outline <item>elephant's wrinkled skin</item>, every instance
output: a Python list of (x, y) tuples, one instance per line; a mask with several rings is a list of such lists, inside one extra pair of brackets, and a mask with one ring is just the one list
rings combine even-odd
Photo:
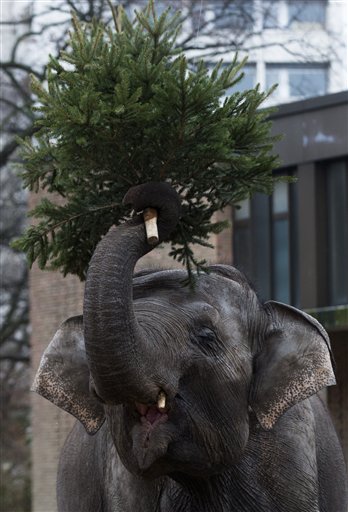
[[(335, 383), (327, 334), (314, 319), (289, 306), (273, 302), (261, 303), (242, 274), (228, 266), (212, 266), (209, 274), (199, 276), (194, 292), (181, 284), (186, 274), (180, 270), (143, 272), (133, 277), (134, 266), (139, 258), (151, 249), (146, 243), (142, 218), (137, 218), (109, 231), (99, 244), (91, 261), (85, 290), (84, 317), (71, 318), (62, 325), (44, 355), (34, 385), (35, 390), (79, 419), (65, 444), (61, 458), (58, 479), (58, 504), (60, 512), (177, 512), (181, 511), (200, 512), (347, 512), (347, 492), (343, 456), (328, 414), (316, 394), (319, 389)], [(125, 199), (138, 211), (149, 205), (158, 209), (160, 240), (166, 239), (176, 223), (180, 208), (177, 197), (167, 185), (148, 184), (131, 190)], [(165, 393), (166, 403), (157, 402), (160, 394)]]

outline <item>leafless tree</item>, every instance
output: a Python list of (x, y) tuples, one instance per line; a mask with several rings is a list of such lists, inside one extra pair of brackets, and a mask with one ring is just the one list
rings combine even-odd
[(13, 251), (9, 246), (10, 241), (21, 233), (25, 217), (26, 205), (26, 195), (23, 191), (20, 178), (8, 167), (4, 167), (0, 176), (0, 235), (1, 239), (0, 252), (1, 273), (0, 290), (0, 398), (1, 404), (0, 415), (1, 433), (0, 437), (1, 449), (1, 489), (0, 508), (9, 512), (24, 512), (28, 509), (30, 487), (29, 482), (29, 448), (28, 444), (29, 426), (29, 366), (28, 313), (27, 268), (24, 256)]

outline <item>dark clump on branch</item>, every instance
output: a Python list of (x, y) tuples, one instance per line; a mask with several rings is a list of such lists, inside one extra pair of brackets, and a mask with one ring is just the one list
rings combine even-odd
[(136, 14), (135, 22), (130, 22), (122, 9), (113, 12), (115, 26), (114, 31), (97, 21), (82, 25), (74, 15), (68, 50), (62, 52), (59, 59), (50, 58), (47, 75), (47, 89), (36, 79), (32, 78), (32, 88), (37, 97), (36, 109), (39, 114), (35, 138), (22, 141), (23, 175), (25, 186), (33, 191), (46, 190), (46, 195), (30, 214), (39, 220), (15, 243), (15, 247), (26, 252), (30, 265), (36, 260), (41, 268), (59, 269), (63, 274), (72, 273), (84, 280), (90, 258), (97, 243), (113, 224), (119, 224), (128, 215), (121, 201), (130, 186), (150, 181), (165, 181), (171, 184), (182, 197), (182, 218), (171, 240), (171, 256), (183, 263), (192, 275), (192, 268), (203, 269), (205, 261), (196, 261), (192, 248), (194, 244), (208, 245), (209, 234), (220, 232), (227, 224), (210, 221), (213, 213), (256, 192), (271, 192), (274, 181), (272, 171), (279, 163), (271, 151), (274, 140), (270, 135), (269, 110), (258, 109), (269, 93), (260, 92), (258, 87), (226, 96), (226, 92), (241, 79), (244, 61), (238, 63), (237, 56), (230, 65), (217, 64), (211, 73), (204, 62), (189, 64), (184, 54), (174, 46), (180, 26), (178, 14), (170, 15), (168, 10), (158, 18), (151, 0), (145, 10)]

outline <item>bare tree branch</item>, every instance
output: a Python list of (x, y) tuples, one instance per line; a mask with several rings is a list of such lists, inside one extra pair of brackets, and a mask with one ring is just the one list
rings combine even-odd
[[(10, 158), (13, 157), (15, 151), (19, 145), (18, 141), (14, 138), (7, 143), (4, 147), (0, 153), (0, 163), (1, 167), (5, 165), (9, 162)], [(17, 134), (22, 137), (30, 137), (34, 135), (38, 128), (37, 128), (32, 125), (27, 128), (23, 130), (24, 129), (18, 129)]]
[(30, 358), (29, 356), (25, 356), (18, 354), (10, 354), (6, 355), (0, 355), (0, 361), (8, 361), (17, 363), (19, 362), (28, 364), (30, 362)]
[(43, 80), (44, 78), (43, 74), (36, 71), (30, 66), (29, 66), (25, 64), (13, 61), (7, 61), (9, 62), (4, 62), (1, 64), (3, 69), (5, 70), (5, 72), (11, 69), (19, 70), (24, 71), (29, 74), (33, 74), (37, 76), (40, 80)]
[[(269, 48), (280, 48), (292, 58), (300, 62), (305, 62), (309, 55), (319, 55), (318, 47), (313, 43), (307, 33), (304, 41), (302, 32), (298, 30), (296, 36), (291, 35), (284, 41), (280, 42), (276, 34), (280, 29), (275, 22), (273, 14), (275, 7), (273, 2), (262, 1), (259, 5), (261, 9), (252, 11), (250, 2), (238, 0), (227, 0), (212, 2), (189, 0), (182, 2), (176, 2), (165, 0), (164, 4), (174, 7), (183, 7), (182, 19), (185, 24), (185, 32), (179, 43), (186, 51), (196, 55), (201, 54), (206, 59), (215, 58), (228, 53), (242, 50), (250, 52), (257, 50)], [(32, 66), (26, 62), (18, 62), (17, 56), (20, 48), (24, 46), (30, 38), (42, 36), (54, 28), (61, 27), (61, 35), (53, 35), (57, 46), (53, 55), (57, 56), (66, 43), (67, 29), (71, 10), (75, 11), (81, 20), (90, 21), (94, 17), (105, 20), (108, 9), (106, 0), (59, 0), (27, 16), (23, 20), (3, 22), (3, 24), (22, 24), (27, 21), (30, 28), (26, 32), (21, 34), (14, 43), (12, 50), (12, 58), (3, 64), (4, 71), (7, 75), (13, 88), (26, 101), (19, 108), (28, 111), (31, 104), (30, 96), (27, 92), (27, 76), (32, 73), (43, 81), (45, 74), (45, 66)], [(262, 30), (257, 23), (257, 19), (273, 17), (275, 31), (267, 41), (261, 40)], [(9, 142), (4, 149), (2, 164), (7, 162), (13, 152), (17, 147), (17, 143)], [(334, 51), (333, 47), (338, 45), (333, 33), (332, 42), (325, 55), (320, 55), (320, 60), (328, 60)], [(46, 22), (46, 16), (56, 12), (65, 15), (67, 20), (55, 21), (50, 15), (50, 20)], [(3, 126), (3, 132), (13, 139), (12, 131)], [(219, 27), (221, 23), (228, 28), (228, 19), (231, 24), (229, 29), (220, 31)], [(125, 7), (131, 5), (130, 0), (126, 0), (122, 2)], [(15, 72), (23, 73), (23, 79), (19, 80)], [(138, 1), (141, 7), (147, 4), (145, 0)], [(14, 109), (12, 114), (19, 113), (19, 109)], [(210, 10), (210, 18), (206, 16), (206, 11)], [(27, 121), (33, 124), (34, 118)], [(29, 129), (28, 134), (35, 132)], [(297, 12), (295, 19), (299, 16)]]

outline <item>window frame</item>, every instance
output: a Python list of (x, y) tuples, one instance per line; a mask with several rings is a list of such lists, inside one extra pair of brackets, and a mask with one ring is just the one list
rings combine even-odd
[[(212, 20), (214, 30), (222, 31), (224, 32), (229, 30), (247, 31), (245, 32), (252, 30), (255, 25), (254, 4), (254, 0), (237, 0), (231, 4), (231, 3), (225, 0), (215, 0), (207, 3), (206, 10), (212, 13)], [(241, 13), (243, 21), (242, 25), (237, 21), (241, 19)], [(221, 18), (220, 16), (221, 10), (222, 11)], [(220, 25), (221, 21), (223, 25)]]
[[(322, 29), (326, 29), (327, 23), (327, 0), (311, 0), (310, 3), (306, 0), (287, 0), (287, 28), (292, 29), (292, 30), (297, 28), (302, 29), (315, 28)], [(301, 13), (301, 11), (298, 7), (301, 1), (303, 5), (301, 9), (303, 9), (302, 12), (307, 11), (314, 6), (318, 7), (322, 7), (323, 21), (317, 20), (296, 19), (296, 12), (294, 16), (291, 13), (291, 6), (297, 6), (297, 13)]]
[[(274, 83), (278, 83), (278, 87), (273, 94), (272, 97), (275, 101), (295, 101), (324, 95), (328, 93), (329, 79), (328, 69), (330, 68), (328, 63), (266, 63), (265, 76), (265, 81), (266, 89), (269, 89)], [(307, 96), (306, 94), (291, 95), (291, 88), (290, 79), (292, 70), (296, 70), (305, 74), (311, 71), (323, 71), (324, 75), (323, 77), (325, 84), (323, 91), (317, 91), (315, 95), (311, 94)], [(279, 80), (271, 83), (269, 79), (269, 71), (279, 71)]]
[[(235, 209), (233, 215), (233, 256), (234, 262), (247, 276), (255, 285), (263, 300), (270, 299), (284, 301), (277, 286), (280, 281), (276, 281), (276, 272), (275, 261), (277, 248), (275, 239), (276, 223), (280, 221), (287, 221), (287, 231), (286, 235), (288, 248), (287, 263), (288, 267), (286, 292), (287, 296), (285, 301), (295, 306), (299, 305), (300, 296), (298, 237), (298, 195), (296, 183), (287, 183), (287, 201), (288, 207), (286, 211), (280, 212), (274, 212), (273, 195), (255, 194), (250, 200), (250, 214), (248, 218), (242, 219), (236, 218)], [(244, 262), (239, 257), (239, 251), (237, 247), (237, 239), (242, 229), (248, 245), (248, 253)], [(296, 168), (278, 170), (277, 175), (296, 176)], [(257, 223), (261, 213), (257, 204), (263, 202), (262, 222), (268, 221), (261, 231)], [(267, 268), (262, 268), (261, 260), (268, 261)], [(267, 272), (267, 279), (264, 277)]]

